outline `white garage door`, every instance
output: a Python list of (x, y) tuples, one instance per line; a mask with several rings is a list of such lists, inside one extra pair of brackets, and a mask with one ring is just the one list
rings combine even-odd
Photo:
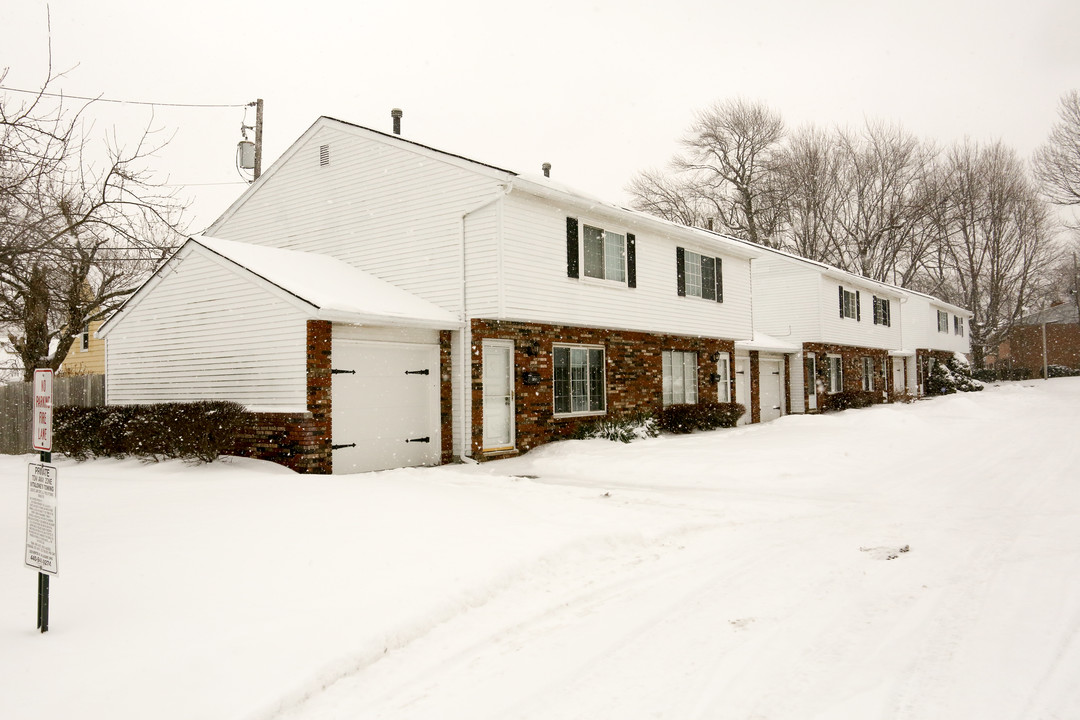
[(333, 470), (335, 474), (439, 464), (440, 459), (439, 390), (439, 350), (437, 345), (355, 341), (334, 339), (332, 347), (332, 420)]

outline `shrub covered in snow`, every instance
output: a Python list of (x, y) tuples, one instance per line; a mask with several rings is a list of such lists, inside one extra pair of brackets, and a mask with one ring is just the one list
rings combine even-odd
[(233, 402), (205, 401), (192, 403), (168, 403), (147, 405), (91, 407), (60, 406), (54, 410), (54, 450), (77, 460), (83, 460), (93, 457), (120, 457), (131, 456), (156, 459), (172, 458), (210, 462), (231, 449), (244, 415), (243, 407)]
[(1050, 364), (1047, 368), (1048, 374), (1050, 378), (1061, 377), (1069, 377), (1080, 376), (1080, 369), (1070, 368), (1065, 366)]
[(602, 420), (581, 425), (576, 430), (573, 435), (573, 439), (586, 439), (599, 438), (626, 443), (639, 439), (656, 437), (659, 433), (659, 425), (656, 418), (650, 413), (642, 412), (626, 418), (615, 420)]
[(662, 430), (675, 433), (689, 433), (695, 430), (709, 430), (720, 428), (733, 427), (746, 410), (743, 405), (736, 403), (722, 403), (703, 402), (694, 404), (681, 404), (668, 406), (658, 412), (659, 425)]
[(860, 391), (845, 391), (831, 394), (826, 396), (825, 403), (825, 409), (831, 411), (839, 411), (854, 408), (863, 408), (871, 406), (878, 397), (878, 394), (872, 391)]
[(935, 362), (927, 382), (927, 394), (932, 395), (949, 394), (957, 392), (966, 392), (981, 391), (984, 387), (983, 383), (972, 376), (972, 370), (966, 359), (961, 355), (952, 355), (946, 363)]

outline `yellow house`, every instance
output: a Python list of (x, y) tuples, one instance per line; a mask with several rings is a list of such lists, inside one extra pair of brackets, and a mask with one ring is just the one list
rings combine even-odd
[(102, 321), (93, 321), (83, 328), (83, 332), (78, 334), (67, 355), (59, 368), (59, 374), (68, 376), (77, 375), (104, 374), (105, 370), (105, 339), (97, 338), (95, 334)]

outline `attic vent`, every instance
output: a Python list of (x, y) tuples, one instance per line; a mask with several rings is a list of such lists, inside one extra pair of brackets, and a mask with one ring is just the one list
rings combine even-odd
[(321, 145), (319, 150), (320, 162), (320, 166), (328, 166), (330, 163), (330, 146), (326, 144)]

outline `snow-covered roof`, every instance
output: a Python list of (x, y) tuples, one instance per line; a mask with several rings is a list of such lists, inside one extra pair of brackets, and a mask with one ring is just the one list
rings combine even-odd
[(771, 336), (757, 331), (754, 331), (752, 340), (735, 341), (735, 346), (736, 350), (782, 353), (787, 354), (801, 351), (801, 345), (797, 345)]
[(1072, 303), (1063, 303), (1023, 317), (1018, 322), (1019, 325), (1033, 325), (1045, 323), (1065, 323), (1069, 324), (1078, 322), (1078, 310), (1076, 305)]
[[(459, 327), (462, 323), (455, 315), (432, 303), (333, 257), (316, 253), (263, 246), (199, 235), (191, 237), (154, 275), (161, 275), (175, 258), (182, 257), (195, 246), (204, 249), (280, 289), (309, 306), (313, 318), (338, 322), (447, 329)], [(101, 337), (107, 335), (129, 305), (139, 297), (155, 278), (151, 277), (97, 332)]]

